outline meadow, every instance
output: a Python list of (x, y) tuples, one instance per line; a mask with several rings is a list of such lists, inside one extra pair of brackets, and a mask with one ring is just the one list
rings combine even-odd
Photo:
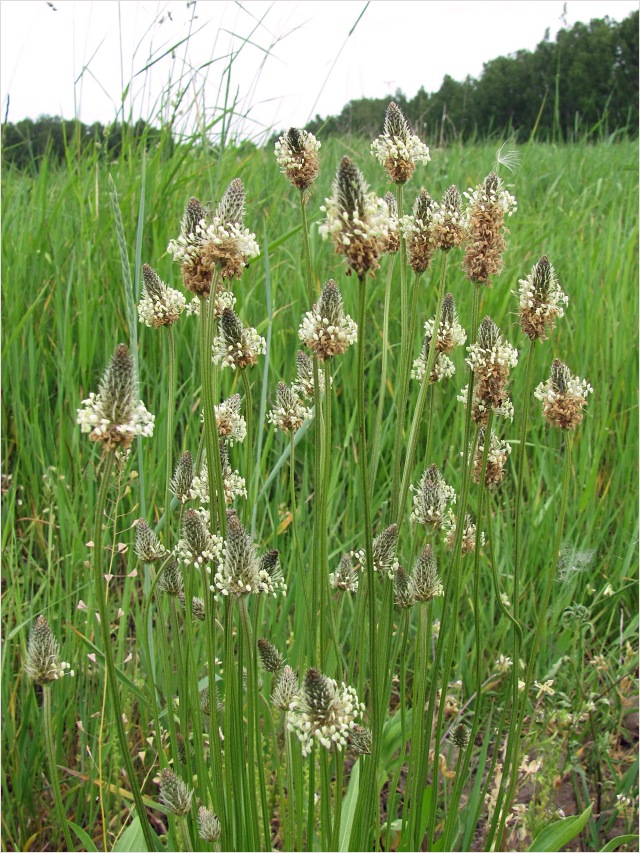
[[(286, 182), (270, 149), (178, 147), (169, 159), (159, 150), (126, 149), (116, 162), (107, 162), (99, 148), (78, 160), (70, 139), (65, 166), (55, 168), (45, 160), (31, 174), (3, 170), (2, 431), (2, 718), (2, 849), (64, 850), (47, 761), (41, 690), (24, 672), (29, 633), (38, 615), (44, 614), (75, 674), (52, 683), (52, 730), (61, 794), (75, 849), (145, 850), (139, 819), (129, 820), (132, 801), (113, 724), (92, 572), (94, 524), (104, 463), (101, 448), (81, 434), (75, 415), (122, 341), (137, 358), (141, 400), (156, 417), (154, 437), (133, 444), (130, 458), (114, 472), (104, 525), (104, 572), (109, 574), (111, 640), (131, 755), (153, 832), (171, 849), (213, 849), (197, 835), (194, 812), (185, 828), (159, 798), (157, 777), (177, 753), (170, 734), (178, 727), (189, 742), (179, 653), (195, 663), (200, 688), (208, 686), (205, 623), (187, 624), (155, 590), (149, 607), (153, 572), (136, 557), (134, 523), (139, 517), (156, 526), (167, 548), (179, 535), (181, 508), (164, 518), (170, 365), (162, 329), (145, 328), (130, 309), (141, 296), (143, 264), (150, 264), (171, 287), (181, 289), (180, 270), (167, 251), (190, 197), (214, 203), (237, 177), (246, 191), (246, 222), (261, 250), (233, 287), (238, 315), (267, 340), (267, 351), (248, 375), (253, 402), (253, 444), (230, 447), (230, 461), (245, 478), (248, 497), (233, 504), (260, 550), (278, 549), (289, 591), (249, 610), (254, 638), (267, 637), (302, 679), (309, 662), (304, 574), (313, 572), (319, 438), (313, 419), (296, 435), (294, 470), (289, 467), (292, 442), (266, 420), (280, 382), (295, 379), (299, 324), (309, 305), (297, 192)], [(546, 828), (573, 814), (585, 817), (563, 843), (580, 850), (637, 849), (638, 551), (638, 231), (637, 144), (624, 140), (573, 145), (524, 144), (516, 170), (497, 169), (519, 206), (509, 221), (503, 272), (480, 292), (480, 317), (490, 315), (521, 355), (509, 385), (516, 416), (501, 429), (513, 449), (500, 488), (485, 492), (485, 537), (477, 569), (472, 554), (462, 559), (456, 599), (433, 598), (423, 664), (424, 627), (414, 611), (389, 610), (390, 679), (386, 706), (380, 716), (377, 779), (369, 780), (365, 756), (321, 750), (305, 760), (294, 748), (290, 769), (280, 713), (268, 705), (276, 675), (254, 671), (255, 651), (228, 641), (245, 629), (220, 627), (216, 656), (229, 655), (215, 677), (236, 666), (240, 673), (234, 700), (248, 731), (246, 781), (213, 778), (213, 789), (238, 783), (241, 804), (230, 807), (221, 849), (409, 849), (402, 809), (414, 781), (406, 776), (416, 690), (432, 690), (439, 623), (456, 621), (449, 676), (435, 700), (444, 709), (439, 784), (428, 786), (409, 819), (412, 837), (427, 837), (432, 849), (488, 849), (509, 713), (513, 625), (502, 611), (512, 595), (516, 482), (527, 342), (518, 324), (517, 284), (547, 255), (569, 300), (564, 317), (532, 354), (533, 387), (546, 380), (555, 357), (594, 387), (574, 437), (564, 520), (560, 520), (567, 435), (543, 424), (539, 402), (531, 397), (522, 488), (522, 581), (519, 608), (525, 658), (553, 574), (544, 632), (536, 651), (522, 734), (514, 803), (495, 849), (527, 850)], [(390, 524), (399, 365), (402, 357), (400, 257), (384, 256), (375, 277), (367, 278), (364, 393), (368, 447), (376, 435), (378, 450), (367, 457), (374, 534)], [(358, 420), (358, 367), (355, 346), (334, 361), (329, 443), (324, 452), (326, 563), (334, 573), (343, 554), (365, 547)], [(317, 229), (341, 157), (350, 156), (379, 197), (392, 188), (364, 139), (323, 141), (319, 174), (306, 204), (314, 300), (329, 278), (338, 283), (348, 315), (358, 317), (358, 282)], [(467, 381), (464, 347), (452, 354), (457, 373), (436, 386), (430, 402), (429, 458), (425, 453), (427, 418), (420, 422), (411, 484), (435, 461), (447, 482), (460, 489), (465, 435), (464, 406), (456, 398)], [(174, 331), (176, 392), (170, 439), (172, 470), (183, 451), (198, 452), (202, 406), (198, 317), (182, 315)], [(467, 191), (496, 167), (497, 142), (436, 148), (403, 189), (407, 213), (423, 186), (438, 200), (452, 183)], [(328, 603), (337, 642), (322, 672), (357, 686), (367, 726), (373, 714), (358, 594), (332, 591)], [(425, 322), (437, 309), (440, 265), (437, 261), (420, 279), (411, 358), (419, 356)], [(450, 250), (446, 283), (465, 329), (472, 325), (473, 288), (461, 268), (461, 251)], [(354, 767), (379, 792), (380, 834), (367, 835), (367, 813), (358, 812)], [(410, 513), (410, 492), (396, 553), (408, 571), (423, 545)], [(242, 661), (261, 696), (254, 746), (253, 704), (242, 704)], [(447, 736), (462, 721), (474, 729), (465, 776), (461, 749)], [(125, 282), (109, 175), (117, 196), (132, 285)], [(239, 371), (224, 370), (219, 377), (222, 398), (247, 389)], [(421, 385), (411, 379), (403, 444), (405, 448)], [(448, 558), (440, 536), (432, 542), (446, 591)], [(381, 649), (388, 594), (382, 582), (378, 591)], [(219, 715), (230, 743), (244, 744), (243, 733), (230, 734), (226, 707)], [(473, 720), (478, 674), (482, 682), (482, 719)], [(195, 748), (217, 737), (217, 725), (197, 734)], [(253, 836), (238, 829), (243, 808), (249, 809)], [(556, 835), (530, 849), (559, 849)], [(167, 732), (159, 756), (157, 723)], [(390, 296), (387, 331), (384, 323), (387, 280)], [(472, 485), (469, 504), (476, 513), (478, 496)], [(197, 754), (197, 769), (215, 770)], [(167, 696), (180, 698), (167, 714)]]

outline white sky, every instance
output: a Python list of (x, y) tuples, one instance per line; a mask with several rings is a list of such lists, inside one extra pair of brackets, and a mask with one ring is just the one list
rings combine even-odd
[[(446, 73), (457, 80), (480, 75), (484, 61), (522, 49), (534, 50), (549, 27), (552, 40), (561, 26), (606, 16), (619, 22), (639, 6), (630, 0), (520, 0), (374, 0), (367, 5), (366, 0), (242, 0), (209, 0), (162, 2), (102, 0), (1, 0), (1, 115), (4, 120), (9, 95), (8, 121), (46, 114), (106, 123), (116, 118), (124, 89), (130, 84), (125, 100), (125, 117), (152, 119), (161, 111), (166, 119), (181, 88), (188, 90), (180, 109), (190, 125), (199, 114), (210, 120), (223, 100), (229, 54), (242, 48), (232, 64), (230, 94), (237, 99), (237, 111), (248, 117), (238, 119), (235, 126), (242, 136), (258, 137), (269, 130), (304, 125), (313, 115), (337, 114), (351, 98), (391, 96), (398, 88), (412, 98), (422, 85), (428, 93), (438, 90)], [(161, 59), (163, 53), (190, 34), (189, 40)], [(160, 60), (143, 72), (151, 59)]]

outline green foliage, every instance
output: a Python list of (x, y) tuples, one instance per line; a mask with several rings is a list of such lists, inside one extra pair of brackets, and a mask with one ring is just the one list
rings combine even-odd
[[(135, 287), (139, 272), (133, 258), (156, 263), (161, 278), (176, 287), (180, 275), (165, 253), (190, 194), (216, 200), (230, 179), (241, 176), (247, 189), (247, 222), (260, 237), (263, 251), (236, 289), (244, 320), (272, 335), (262, 395), (271, 399), (278, 381), (294, 379), (298, 324), (308, 302), (300, 262), (297, 208), (270, 152), (230, 148), (222, 158), (218, 184), (208, 155), (192, 146), (179, 148), (169, 160), (160, 149), (149, 149), (144, 174), (134, 148), (112, 165), (89, 147), (77, 161), (68, 149), (61, 163), (45, 153), (36, 172), (3, 172), (3, 388), (2, 429), (4, 571), (2, 684), (3, 724), (3, 847), (23, 850), (32, 836), (46, 844), (53, 807), (46, 779), (38, 696), (21, 671), (30, 623), (42, 611), (61, 643), (61, 656), (76, 668), (76, 677), (53, 685), (55, 738), (67, 816), (102, 848), (113, 846), (112, 829), (127, 822), (126, 798), (114, 784), (122, 760), (102, 727), (103, 667), (96, 639), (95, 605), (86, 562), (100, 468), (100, 453), (82, 440), (75, 422), (76, 408), (97, 382), (117, 343), (131, 337), (108, 183), (109, 171), (117, 188)], [(558, 706), (577, 712), (559, 747), (548, 731), (550, 753), (578, 780), (579, 747), (593, 735), (580, 715), (588, 702), (576, 685), (608, 700), (592, 712), (594, 726), (618, 742), (624, 713), (635, 689), (637, 514), (634, 500), (638, 485), (637, 418), (637, 152), (634, 144), (565, 145), (532, 144), (524, 147), (521, 168), (512, 178), (520, 209), (511, 222), (505, 273), (483, 295), (483, 307), (520, 348), (523, 340), (515, 324), (513, 290), (542, 254), (548, 254), (570, 299), (566, 319), (536, 352), (535, 377), (541, 382), (557, 355), (596, 389), (574, 449), (574, 486), (565, 539), (568, 571), (554, 589), (547, 637), (537, 661), (536, 678), (555, 677)], [(112, 635), (131, 743), (142, 755), (137, 765), (146, 798), (156, 799), (154, 751), (146, 741), (155, 724), (149, 708), (154, 660), (147, 661), (140, 641), (145, 602), (130, 528), (145, 501), (150, 522), (161, 514), (165, 460), (166, 361), (155, 330), (138, 328), (142, 399), (158, 416), (156, 437), (142, 448), (145, 482), (128, 469), (119, 474), (119, 501), (109, 506)], [(552, 538), (562, 436), (543, 431), (535, 405), (526, 490), (529, 500), (524, 534), (530, 592), (522, 605), (525, 625), (535, 620)], [(358, 509), (358, 485), (344, 481), (345, 461), (354, 453), (355, 390), (351, 362), (337, 367), (329, 503), (331, 563), (362, 542), (346, 541)], [(288, 447), (262, 421), (256, 531), (262, 546), (291, 550), (291, 528), (286, 524)], [(407, 207), (423, 184), (438, 198), (454, 180), (462, 189), (477, 183), (494, 165), (495, 147), (455, 145), (438, 154), (407, 188)], [(197, 331), (194, 318), (185, 318), (176, 339), (178, 394), (173, 454), (198, 447)], [(321, 175), (309, 202), (309, 221), (315, 224), (341, 154), (349, 152), (381, 195), (386, 185), (364, 142), (328, 138), (322, 149)], [(463, 443), (454, 392), (460, 390), (463, 362), (458, 358), (454, 389), (436, 397), (433, 454), (454, 475)], [(500, 616), (488, 571), (482, 582), (482, 632), (487, 669), (508, 648), (509, 627)], [(369, 282), (370, 334), (366, 388), (373, 419), (378, 391), (384, 274)], [(311, 225), (311, 247), (317, 286), (332, 276), (342, 284), (347, 310), (354, 316), (357, 298), (342, 265)], [(461, 697), (472, 694), (473, 618), (463, 594), (454, 667)], [(603, 741), (597, 748), (610, 788), (604, 791), (602, 811), (613, 808), (616, 791), (637, 792), (634, 770), (624, 782)], [(383, 429), (373, 510), (377, 520), (385, 511), (393, 433)], [(291, 613), (278, 611), (268, 638), (295, 663), (298, 650), (290, 635)], [(506, 589), (512, 555), (512, 530), (495, 520), (498, 574)], [(470, 286), (452, 259), (450, 284), (463, 324), (469, 326)], [(308, 494), (312, 451), (307, 431), (296, 446), (296, 477), (301, 494)], [(419, 324), (432, 312), (437, 282), (427, 275), (420, 293)], [(589, 607), (591, 629), (581, 631), (562, 617), (578, 601)], [(498, 677), (489, 688), (486, 706), (501, 708), (505, 687)], [(352, 642), (353, 611), (348, 601), (341, 616), (347, 654)], [(310, 558), (308, 515), (301, 509), (303, 547)], [(353, 818), (351, 798), (343, 809), (344, 841)], [(204, 658), (203, 640), (195, 625), (193, 654)], [(382, 751), (385, 772), (397, 766), (398, 755)], [(399, 338), (395, 295), (391, 319), (392, 343)], [(600, 842), (622, 830), (612, 825), (598, 828)], [(513, 506), (512, 476), (504, 485), (505, 506)], [(610, 669), (599, 673), (592, 662), (605, 655)], [(267, 317), (266, 285), (270, 286), (274, 317)], [(484, 807), (483, 792), (474, 788), (476, 799), (468, 808)], [(515, 374), (513, 396), (517, 402), (522, 376)], [(580, 679), (566, 656), (588, 674)], [(225, 395), (238, 387), (225, 376)], [(410, 543), (404, 543), (403, 561), (410, 560)], [(233, 448), (235, 463), (242, 462), (242, 449)], [(98, 792), (108, 819), (103, 827)]]
[[(594, 19), (587, 25), (578, 22), (570, 29), (561, 29), (552, 43), (547, 36), (533, 51), (519, 50), (513, 55), (498, 57), (484, 64), (482, 73), (478, 79), (468, 77), (460, 83), (446, 74), (439, 90), (428, 95), (422, 87), (411, 100), (398, 91), (392, 96), (417, 134), (439, 145), (456, 140), (484, 139), (490, 136), (514, 134), (521, 142), (534, 137), (545, 140), (575, 140), (605, 138), (612, 133), (636, 135), (638, 123), (638, 11), (618, 24), (608, 19)], [(306, 128), (321, 136), (350, 134), (373, 138), (381, 132), (381, 119), (390, 97), (350, 101), (338, 116), (316, 117)]]

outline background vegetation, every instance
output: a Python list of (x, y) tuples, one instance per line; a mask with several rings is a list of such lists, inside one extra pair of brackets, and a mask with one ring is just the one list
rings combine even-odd
[[(164, 488), (166, 364), (156, 332), (129, 324), (108, 184), (111, 174), (118, 192), (137, 295), (142, 263), (152, 263), (166, 282), (178, 287), (179, 272), (165, 252), (190, 195), (217, 201), (232, 178), (241, 177), (247, 190), (247, 221), (262, 247), (237, 289), (240, 316), (270, 338), (268, 356), (252, 376), (254, 398), (264, 407), (274, 399), (276, 382), (294, 378), (298, 324), (308, 306), (301, 264), (297, 200), (279, 172), (272, 153), (248, 143), (224, 148), (171, 138), (170, 128), (156, 131), (146, 122), (102, 129), (54, 120), (3, 129), (2, 548), (2, 744), (2, 849), (56, 849), (56, 829), (39, 710), (42, 697), (22, 671), (29, 627), (40, 612), (47, 617), (77, 675), (53, 685), (55, 738), (66, 812), (101, 848), (136, 849), (124, 834), (131, 802), (125, 782), (111, 769), (121, 767), (113, 738), (105, 736), (106, 713), (88, 546), (101, 458), (75, 426), (76, 409), (96, 384), (117, 342), (137, 340), (142, 400), (158, 416), (155, 436), (134, 453), (111, 513), (111, 602), (122, 610), (113, 627), (115, 661), (122, 675), (129, 741), (150, 808), (157, 802), (148, 662), (138, 639), (144, 604), (143, 580), (133, 549), (135, 518), (158, 519)], [(407, 186), (407, 207), (423, 185), (438, 198), (450, 184), (473, 187), (494, 167), (497, 144), (478, 139), (499, 130), (520, 130), (522, 163), (514, 175), (503, 173), (520, 206), (510, 223), (505, 271), (483, 295), (482, 313), (490, 313), (511, 342), (522, 349), (513, 290), (542, 254), (548, 254), (570, 299), (566, 317), (535, 355), (534, 382), (545, 380), (555, 356), (595, 387), (574, 447), (574, 472), (564, 551), (535, 676), (554, 680), (555, 696), (542, 697), (525, 726), (527, 756), (543, 762), (536, 773), (522, 776), (518, 800), (529, 805), (527, 817), (513, 827), (512, 847), (522, 849), (557, 812), (580, 813), (593, 800), (593, 813), (578, 842), (582, 850), (601, 850), (608, 838), (633, 829), (637, 802), (638, 468), (637, 145), (629, 139), (637, 120), (637, 14), (618, 26), (605, 21), (575, 26), (535, 51), (489, 62), (480, 81), (446, 81), (438, 94), (399, 104), (419, 132), (426, 121), (432, 159)], [(367, 143), (381, 131), (386, 100), (348, 105), (341, 117), (322, 122), (321, 174), (310, 199), (311, 247), (317, 288), (332, 276), (341, 285), (348, 313), (356, 314), (356, 291), (330, 246), (319, 239), (316, 224), (342, 154), (352, 156), (381, 196), (388, 188)], [(534, 623), (555, 528), (562, 436), (543, 428), (533, 403), (524, 549), (529, 587), (520, 617), (528, 626)], [(355, 355), (347, 354), (337, 370), (330, 500), (332, 569), (343, 552), (363, 544), (346, 536), (358, 511), (358, 484), (344, 479), (355, 448)], [(258, 426), (262, 476), (255, 512), (256, 538), (264, 548), (292, 549), (286, 466), (280, 467), (286, 442), (262, 421)], [(183, 317), (177, 335), (178, 401), (173, 454), (198, 446), (200, 403), (196, 321)], [(432, 460), (417, 459), (415, 483), (425, 463), (437, 460), (447, 481), (456, 482), (463, 439), (456, 395), (464, 381), (460, 352), (455, 378), (437, 394)], [(487, 714), (501, 708), (505, 688), (493, 663), (510, 649), (508, 626), (500, 616), (489, 574), (482, 581), (484, 652), (489, 682)], [(460, 707), (473, 692), (473, 620), (469, 594), (461, 598), (451, 694)], [(385, 270), (370, 285), (367, 395), (377, 400)], [(501, 583), (509, 582), (514, 479), (509, 469), (493, 525)], [(386, 513), (394, 429), (388, 402), (373, 509), (375, 528)], [(465, 326), (471, 317), (471, 287), (453, 257), (448, 282)], [(296, 451), (300, 494), (310, 494), (312, 429)], [(268, 639), (295, 657), (295, 643), (286, 614), (277, 611)], [(437, 272), (424, 277), (418, 322), (434, 313)], [(385, 755), (385, 770), (391, 777), (399, 762), (397, 732)], [(516, 418), (523, 371), (513, 372)], [(158, 833), (166, 827), (166, 814), (150, 811)], [(346, 607), (342, 625), (348, 655), (350, 615)], [(411, 543), (400, 542), (400, 562), (408, 562)], [(399, 693), (393, 693), (390, 720), (398, 717)], [(236, 390), (232, 376), (224, 376), (225, 396)], [(243, 448), (234, 448), (232, 460), (241, 467)], [(577, 84), (593, 70), (593, 86)], [(303, 530), (303, 548), (310, 554), (310, 536)], [(482, 820), (478, 837), (467, 841), (482, 847)], [(199, 636), (194, 654), (205, 658)], [(406, 661), (409, 685), (415, 662)]]

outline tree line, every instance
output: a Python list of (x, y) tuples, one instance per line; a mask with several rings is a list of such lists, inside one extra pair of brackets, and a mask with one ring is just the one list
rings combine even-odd
[[(395, 100), (415, 132), (434, 145), (512, 135), (520, 141), (535, 138), (548, 141), (570, 141), (622, 134), (636, 136), (638, 129), (638, 11), (618, 24), (607, 17), (560, 30), (552, 43), (547, 32), (534, 51), (524, 50), (486, 62), (478, 80), (469, 76), (461, 83), (446, 75), (438, 92), (428, 94), (422, 86), (411, 100), (399, 90), (391, 97), (351, 100), (338, 116), (316, 117), (305, 128), (322, 137), (350, 134), (373, 138), (381, 132), (381, 119), (390, 100)], [(61, 163), (69, 157), (80, 157), (89, 147), (110, 161), (139, 148), (161, 147), (162, 155), (171, 156), (177, 143), (170, 127), (156, 128), (141, 119), (134, 123), (90, 124), (55, 117), (43, 116), (2, 125), (2, 165), (34, 170), (46, 154), (50, 162)], [(280, 133), (268, 140), (271, 146)]]
[[(463, 140), (482, 139), (496, 135), (513, 135), (521, 141), (534, 137), (539, 140), (570, 141), (619, 133), (636, 135), (638, 128), (638, 11), (619, 23), (606, 18), (591, 20), (589, 24), (577, 23), (569, 29), (561, 29), (552, 43), (548, 31), (534, 51), (520, 50), (512, 55), (499, 57), (486, 63), (478, 80), (469, 76), (461, 83), (446, 75), (438, 92), (428, 94), (422, 87), (411, 100), (398, 90), (393, 97), (416, 133), (434, 144)], [(338, 116), (316, 117), (305, 128), (321, 136), (352, 134), (374, 137), (380, 133), (381, 119), (390, 97), (376, 99), (360, 99), (349, 102)]]

